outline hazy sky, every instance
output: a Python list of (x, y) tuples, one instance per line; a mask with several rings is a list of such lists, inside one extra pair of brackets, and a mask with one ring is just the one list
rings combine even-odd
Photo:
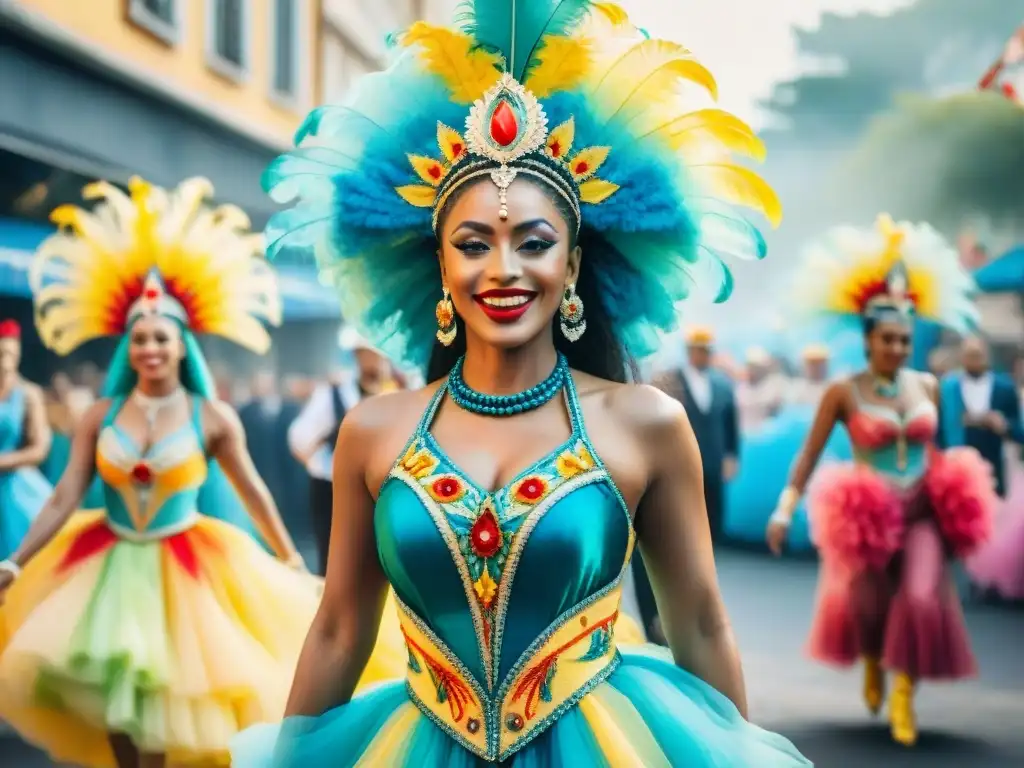
[[(685, 45), (714, 73), (719, 83), (720, 105), (755, 123), (759, 122), (754, 102), (769, 93), (774, 83), (800, 73), (804, 68), (797, 56), (792, 30), (794, 26), (814, 27), (823, 11), (850, 13), (864, 10), (885, 13), (910, 4), (914, 0), (619, 0), (637, 23), (646, 28), (652, 36), (669, 39)], [(668, 14), (668, 8), (679, 8), (675, 14)]]

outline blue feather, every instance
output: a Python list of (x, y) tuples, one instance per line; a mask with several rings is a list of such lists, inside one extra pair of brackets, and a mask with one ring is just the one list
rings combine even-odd
[(465, 0), (459, 8), (457, 20), (461, 29), (475, 39), (480, 46), (505, 56), (506, 70), (522, 83), (539, 47), (540, 41), (547, 35), (566, 36), (587, 16), (592, 4), (591, 0)]

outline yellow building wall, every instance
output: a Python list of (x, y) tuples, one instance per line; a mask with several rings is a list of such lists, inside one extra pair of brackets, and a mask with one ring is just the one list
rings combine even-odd
[[(81, 39), (129, 62), (143, 72), (153, 72), (193, 94), (213, 102), (240, 118), (251, 121), (287, 141), (304, 115), (308, 101), (295, 110), (274, 102), (270, 95), (271, 61), (270, 28), (271, 20), (271, 0), (249, 0), (249, 67), (247, 77), (241, 82), (234, 82), (209, 68), (206, 56), (206, 0), (187, 0), (180, 5), (183, 17), (177, 44), (168, 44), (129, 21), (127, 0), (17, 0), (17, 4), (28, 11), (37, 13)], [(308, 28), (305, 40), (299, 45), (304, 58), (306, 98), (315, 97), (318, 87), (314, 59), (320, 22), (318, 0), (307, 0), (301, 18)]]

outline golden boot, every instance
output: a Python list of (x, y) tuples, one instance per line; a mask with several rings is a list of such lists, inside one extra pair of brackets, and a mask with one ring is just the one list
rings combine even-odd
[(914, 694), (914, 681), (905, 673), (901, 672), (896, 675), (893, 688), (889, 702), (889, 712), (892, 738), (897, 742), (905, 746), (911, 746), (915, 744), (917, 739), (917, 729), (913, 698)]
[(885, 675), (878, 658), (872, 657), (864, 657), (864, 666), (863, 698), (868, 709), (873, 716), (878, 714), (884, 702), (885, 694)]

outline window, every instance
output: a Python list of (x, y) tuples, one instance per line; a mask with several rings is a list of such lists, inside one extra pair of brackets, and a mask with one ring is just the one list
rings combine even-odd
[(174, 44), (179, 40), (180, 19), (180, 0), (128, 0), (128, 16), (131, 22), (167, 43)]
[(323, 45), (323, 68), (322, 79), (323, 101), (330, 104), (341, 104), (348, 98), (351, 89), (362, 77), (375, 69), (365, 57), (350, 46), (337, 33), (329, 33), (324, 36)]
[(234, 80), (242, 80), (248, 71), (248, 25), (247, 10), (250, 3), (245, 0), (207, 0), (207, 60), (210, 66), (219, 73)]
[(271, 86), (272, 94), (290, 102), (300, 96), (300, 29), (301, 25), (298, 0), (272, 0), (271, 38), (273, 55), (272, 63)]

